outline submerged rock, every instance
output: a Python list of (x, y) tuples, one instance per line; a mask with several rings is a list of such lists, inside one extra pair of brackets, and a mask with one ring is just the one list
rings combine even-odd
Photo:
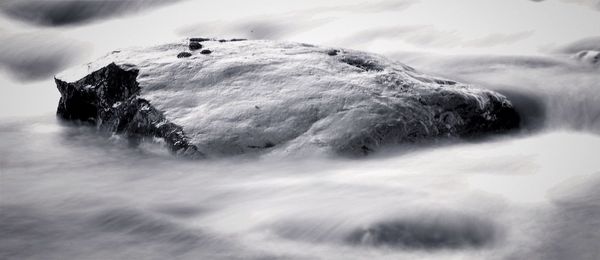
[(57, 114), (64, 119), (91, 122), (108, 131), (138, 138), (161, 138), (177, 153), (214, 156), (242, 154), (252, 152), (304, 153), (309, 154), (318, 151), (349, 155), (365, 154), (384, 146), (442, 137), (470, 137), (488, 133), (502, 132), (518, 127), (519, 117), (512, 105), (504, 96), (492, 91), (474, 88), (463, 84), (422, 74), (407, 66), (380, 56), (351, 50), (339, 50), (334, 57), (330, 55), (330, 49), (305, 44), (267, 41), (229, 41), (224, 43), (202, 39), (205, 46), (213, 50), (212, 54), (191, 59), (177, 59), (176, 55), (189, 46), (188, 41), (149, 48), (130, 49), (108, 55), (81, 68), (68, 71), (55, 78), (61, 97)]

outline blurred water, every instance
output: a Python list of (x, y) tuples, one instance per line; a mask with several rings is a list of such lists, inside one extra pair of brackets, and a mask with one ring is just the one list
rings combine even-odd
[[(473, 1), (361, 1), (184, 1), (139, 13), (140, 4), (162, 2), (137, 0), (127, 4), (104, 0), (92, 3), (25, 1), (7, 1), (1, 8), (16, 6), (20, 19), (11, 19), (15, 14), (0, 16), (0, 70), (0, 230), (0, 259), (600, 259), (600, 160), (600, 74), (597, 66), (581, 64), (564, 54), (549, 52), (577, 40), (599, 34), (597, 10), (590, 1), (525, 1), (519, 0)], [(91, 57), (133, 45), (150, 45), (191, 36), (263, 38), (306, 42), (371, 51), (390, 56), (423, 71), (495, 89), (509, 96), (525, 119), (522, 132), (512, 136), (501, 136), (478, 143), (456, 143), (422, 147), (402, 147), (359, 160), (324, 158), (289, 159), (241, 158), (216, 161), (191, 161), (176, 159), (151, 143), (131, 148), (124, 139), (107, 136), (87, 127), (59, 124), (52, 114), (59, 96), (50, 77), (66, 66), (89, 61)], [(124, 5), (132, 7), (116, 14), (112, 11)], [(83, 15), (73, 14), (73, 3)], [(596, 46), (594, 38), (585, 47)], [(438, 53), (474, 56), (445, 56)]]
[(0, 259), (437, 259), (598, 259), (600, 255), (600, 194), (597, 189), (600, 182), (599, 91), (597, 68), (574, 63), (566, 58), (547, 64), (531, 57), (523, 60), (449, 58), (406, 55), (400, 58), (425, 70), (497, 90), (509, 96), (525, 119), (522, 131), (510, 136), (500, 136), (477, 142), (440, 143), (426, 147), (402, 146), (359, 160), (327, 158), (307, 158), (303, 160), (263, 158), (238, 158), (213, 161), (191, 161), (174, 158), (154, 143), (131, 148), (126, 140), (96, 132), (92, 127), (59, 124), (52, 113), (35, 117), (4, 118), (0, 123)]
[[(210, 162), (175, 159), (153, 146), (129, 147), (125, 141), (100, 135), (90, 128), (59, 124), (50, 116), (0, 123), (0, 258), (5, 259), (257, 259), (362, 259), (366, 258), (387, 259), (409, 258), (444, 259), (504, 259), (512, 257), (534, 259), (562, 259), (570, 253), (571, 259), (592, 259), (598, 255), (600, 194), (595, 189), (600, 171), (600, 137), (589, 133), (566, 131), (549, 131), (498, 138), (481, 143), (454, 144), (409, 151), (395, 151), (363, 160), (312, 159), (304, 161), (271, 161), (267, 159), (241, 159)], [(558, 241), (567, 251), (553, 248)]]
[(432, 73), (459, 79), (502, 92), (509, 96), (525, 119), (522, 131), (513, 135), (472, 142), (439, 143), (426, 147), (400, 146), (360, 160), (328, 158), (285, 159), (279, 158), (237, 158), (212, 161), (192, 161), (174, 158), (156, 143), (131, 148), (126, 140), (98, 132), (93, 128), (59, 123), (52, 112), (42, 116), (5, 118), (0, 121), (0, 259), (416, 259), (598, 259), (600, 255), (600, 194), (596, 188), (600, 183), (599, 88), (597, 68), (577, 63), (565, 57), (548, 60), (537, 57), (518, 58), (502, 57), (467, 58), (403, 54), (400, 59)]

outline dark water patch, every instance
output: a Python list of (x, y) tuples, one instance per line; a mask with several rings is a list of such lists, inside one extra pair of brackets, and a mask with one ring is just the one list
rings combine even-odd
[(196, 229), (188, 228), (166, 218), (156, 216), (149, 212), (128, 208), (114, 208), (97, 211), (88, 209), (64, 207), (56, 208), (46, 208), (33, 205), (16, 204), (14, 205), (0, 205), (0, 259), (115, 259), (279, 259), (264, 253), (249, 251), (222, 237)]
[(539, 94), (529, 93), (525, 91), (519, 91), (518, 88), (512, 87), (514, 88), (502, 88), (498, 91), (507, 97), (513, 105), (521, 118), (521, 128), (535, 130), (542, 128), (546, 120), (546, 110), (544, 101)]
[(338, 242), (343, 235), (343, 228), (341, 223), (336, 223), (323, 219), (290, 219), (278, 222), (269, 227), (277, 236), (291, 240), (304, 241), (314, 243), (333, 243)]
[(496, 239), (497, 235), (495, 226), (489, 222), (475, 217), (463, 216), (440, 216), (433, 218), (427, 217), (421, 218), (401, 219), (379, 222), (353, 231), (344, 239), (348, 244), (365, 246), (431, 250), (442, 249), (479, 248), (490, 244)]
[(158, 207), (157, 207), (155, 211), (166, 215), (171, 216), (178, 218), (189, 218), (197, 216), (205, 212), (206, 210), (207, 209), (190, 206), (182, 205), (163, 205)]
[(56, 245), (56, 240), (64, 238), (59, 225), (38, 211), (28, 207), (17, 205), (2, 205), (0, 208), (0, 259), (22, 259), (31, 257), (41, 251), (51, 250)]
[(600, 184), (600, 171), (583, 177), (576, 177), (566, 181), (553, 188), (548, 194), (553, 203), (553, 207), (544, 213), (544, 217), (538, 221), (541, 226), (540, 230), (533, 232), (536, 242), (533, 246), (518, 249), (512, 254), (510, 259), (537, 259), (552, 260), (575, 259), (600, 259), (600, 212), (600, 192), (598, 188)]
[(45, 33), (27, 33), (23, 34), (12, 34), (0, 35), (0, 65), (0, 69), (8, 72), (15, 79), (21, 81), (32, 81), (46, 79), (51, 79), (54, 74), (71, 65), (86, 53), (84, 44), (70, 39), (65, 39), (60, 37), (55, 34)]
[(146, 239), (159, 240), (163, 241), (168, 240), (179, 243), (196, 243), (202, 238), (192, 231), (187, 230), (164, 218), (157, 217), (145, 212), (126, 208), (119, 208), (117, 209), (112, 209), (101, 212), (91, 218), (90, 224), (103, 231), (110, 232), (115, 232), (134, 236), (138, 236)]
[(125, 1), (103, 0), (86, 1), (72, 0), (49, 0), (45, 1), (37, 0), (13, 0), (0, 4), (0, 11), (13, 18), (29, 23), (45, 26), (61, 26), (83, 24), (104, 18), (120, 15), (171, 3), (177, 2), (179, 0), (171, 0), (167, 1), (161, 0), (131, 0)]

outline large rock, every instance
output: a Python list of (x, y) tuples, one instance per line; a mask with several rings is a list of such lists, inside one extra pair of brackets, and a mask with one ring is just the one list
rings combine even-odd
[(218, 156), (257, 152), (300, 153), (329, 152), (348, 155), (366, 154), (383, 146), (443, 137), (469, 137), (509, 130), (519, 126), (519, 116), (505, 97), (492, 91), (474, 88), (452, 81), (424, 75), (405, 65), (376, 55), (349, 50), (324, 48), (305, 44), (264, 41), (227, 41), (205, 40), (202, 45), (213, 52), (207, 56), (195, 51), (191, 57), (183, 59), (177, 57), (179, 53), (188, 49), (188, 42), (116, 51), (94, 62), (57, 76), (56, 81), (61, 97), (57, 114), (64, 119), (90, 122), (107, 131), (138, 138), (162, 139), (174, 152), (197, 156)]

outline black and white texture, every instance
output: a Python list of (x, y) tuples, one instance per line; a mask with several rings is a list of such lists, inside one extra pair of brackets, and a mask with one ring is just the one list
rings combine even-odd
[(258, 152), (274, 152), (288, 154), (323, 152), (354, 156), (377, 151), (381, 147), (446, 137), (476, 137), (488, 133), (504, 132), (519, 127), (519, 116), (509, 101), (502, 95), (492, 91), (475, 88), (453, 81), (429, 76), (418, 72), (410, 67), (380, 56), (351, 50), (326, 48), (297, 43), (262, 41), (221, 40), (198, 41), (194, 38), (190, 43), (191, 55), (182, 60), (181, 52), (188, 49), (188, 41), (151, 47), (116, 51), (80, 69), (70, 70), (58, 76), (56, 81), (62, 96), (57, 114), (67, 120), (90, 121), (111, 132), (129, 135), (163, 138), (174, 152), (197, 150), (209, 155), (224, 156)]
[(79, 0), (7, 0), (0, 4), (0, 11), (10, 17), (32, 24), (44, 26), (65, 26), (83, 24), (104, 18), (108, 18), (171, 3), (177, 2), (179, 0), (126, 0), (122, 1), (112, 0), (87, 0), (83, 1)]

